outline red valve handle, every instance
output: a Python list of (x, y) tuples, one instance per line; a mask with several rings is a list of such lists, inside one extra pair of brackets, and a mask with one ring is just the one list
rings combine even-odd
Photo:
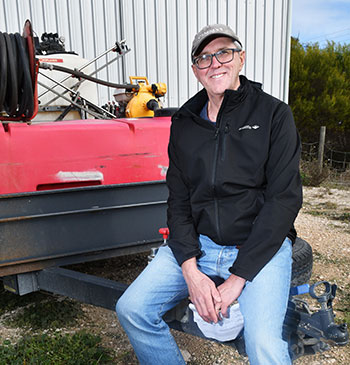
[(164, 240), (168, 239), (169, 235), (169, 229), (167, 228), (160, 228), (159, 231), (160, 234), (162, 235)]

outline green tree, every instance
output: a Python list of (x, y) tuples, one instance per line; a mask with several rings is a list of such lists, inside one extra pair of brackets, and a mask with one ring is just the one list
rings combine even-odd
[(341, 45), (330, 41), (325, 48), (320, 48), (318, 43), (303, 46), (298, 39), (292, 38), (291, 49), (290, 79), (289, 94), (289, 103), (293, 111), (297, 126), (304, 142), (313, 142), (318, 140), (320, 127), (324, 124), (327, 128), (327, 142), (331, 143), (332, 147), (346, 151), (350, 151), (350, 45)]

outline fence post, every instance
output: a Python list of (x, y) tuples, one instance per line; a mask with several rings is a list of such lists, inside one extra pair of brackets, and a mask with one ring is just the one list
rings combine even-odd
[(323, 168), (324, 149), (326, 132), (326, 126), (321, 126), (320, 132), (320, 136), (318, 154), (318, 163), (319, 173), (321, 173)]

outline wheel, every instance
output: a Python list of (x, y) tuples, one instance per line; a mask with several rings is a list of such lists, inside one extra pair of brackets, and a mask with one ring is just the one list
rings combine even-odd
[(312, 250), (311, 246), (304, 240), (298, 237), (297, 237), (295, 242), (293, 246), (293, 253), (292, 276), (291, 285), (292, 287), (304, 284), (308, 282), (311, 276), (312, 272), (313, 261)]

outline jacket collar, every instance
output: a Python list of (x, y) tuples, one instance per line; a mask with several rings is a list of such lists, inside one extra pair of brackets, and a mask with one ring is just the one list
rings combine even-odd
[[(174, 115), (175, 118), (182, 116), (186, 116), (191, 117), (201, 124), (202, 118), (199, 117), (201, 111), (208, 100), (207, 90), (203, 89), (200, 91), (186, 102)], [(240, 104), (254, 88), (261, 89), (261, 84), (254, 82), (249, 81), (244, 75), (240, 75), (240, 87), (236, 90), (227, 89), (224, 94), (225, 104), (227, 106), (234, 106)], [(206, 120), (206, 124), (208, 124)]]

